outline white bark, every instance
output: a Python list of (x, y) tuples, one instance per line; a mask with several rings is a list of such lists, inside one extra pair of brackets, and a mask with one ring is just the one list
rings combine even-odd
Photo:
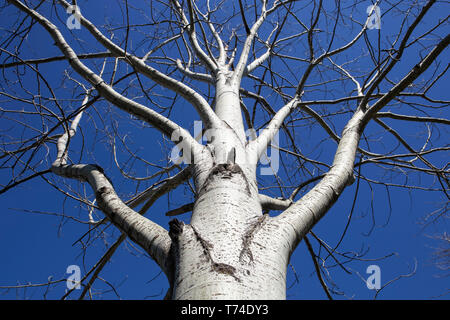
[[(75, 134), (83, 113), (81, 111), (74, 119), (65, 133), (61, 135), (57, 142), (57, 156), (51, 167), (51, 171), (59, 176), (88, 182), (93, 190), (99, 207), (105, 214), (110, 221), (132, 240), (145, 249), (161, 268), (170, 280), (173, 273), (173, 265), (171, 264), (170, 253), (171, 241), (167, 231), (160, 226), (145, 218), (125, 204), (121, 200), (117, 195), (111, 182), (104, 173), (102, 168), (96, 165), (87, 164), (67, 165), (68, 149), (70, 140)], [(171, 184), (175, 184), (180, 180), (184, 178), (188, 169), (171, 178), (171, 181), (166, 183), (165, 188), (171, 188)], [(141, 196), (133, 200), (130, 206), (135, 206), (143, 198), (151, 197), (150, 192), (144, 192)], [(87, 103), (91, 90), (87, 90), (82, 106)], [(158, 191), (155, 191), (153, 196), (158, 197)]]
[(157, 263), (169, 278), (172, 273), (172, 267), (170, 263), (169, 254), (171, 243), (168, 233), (165, 229), (136, 212), (123, 203), (116, 193), (110, 181), (104, 174), (102, 169), (97, 166), (88, 164), (84, 165), (53, 165), (52, 170), (55, 174), (72, 179), (78, 179), (89, 183), (96, 195), (98, 205), (112, 223), (122, 231), (127, 234), (130, 239), (142, 247)]
[(280, 226), (285, 237), (285, 241), (289, 245), (292, 252), (301, 240), (312, 227), (316, 223), (321, 219), (330, 208), (337, 200), (347, 185), (351, 184), (354, 180), (353, 171), (355, 157), (359, 141), (363, 127), (362, 121), (364, 114), (361, 110), (357, 111), (344, 129), (331, 168), (322, 180), (310, 191), (281, 214), (273, 219), (274, 225)]
[(286, 269), (289, 258), (287, 249), (279, 249), (275, 244), (279, 243), (277, 231), (268, 229), (261, 233), (269, 219), (267, 215), (263, 215), (258, 195), (252, 187), (247, 191), (247, 178), (242, 173), (222, 170), (209, 177), (203, 186), (199, 196), (196, 200), (190, 225), (183, 225), (181, 232), (177, 238), (175, 271), (173, 299), (285, 299)]
[[(249, 172), (246, 176), (236, 172), (219, 171), (204, 180), (193, 210), (191, 224), (183, 226), (177, 238), (177, 257), (173, 299), (285, 299), (286, 271), (290, 256), (299, 242), (310, 229), (328, 210), (337, 199), (347, 185), (352, 182), (354, 160), (361, 132), (363, 112), (359, 111), (353, 117), (343, 132), (332, 168), (319, 184), (300, 200), (293, 204), (264, 196), (258, 195), (255, 187), (254, 163), (246, 166), (242, 163), (242, 172)], [(287, 209), (279, 216), (272, 218), (262, 214), (261, 203), (269, 204), (275, 209)], [(250, 181), (248, 192), (244, 192), (242, 187)]]

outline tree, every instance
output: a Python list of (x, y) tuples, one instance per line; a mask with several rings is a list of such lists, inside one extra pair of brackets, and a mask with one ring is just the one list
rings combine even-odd
[[(303, 239), (312, 256), (320, 282), (329, 298), (333, 294), (323, 277), (323, 262), (330, 258), (345, 269), (335, 256), (352, 218), (352, 208), (344, 233), (333, 248), (311, 231), (350, 185), (356, 186), (355, 199), (361, 182), (440, 192), (443, 205), (432, 217), (446, 215), (449, 182), (445, 155), (448, 151), (443, 130), (450, 122), (443, 113), (448, 103), (442, 96), (449, 64), (444, 57), (450, 38), (444, 31), (448, 21), (444, 4), (434, 1), (377, 2), (372, 5), (349, 1), (259, 1), (239, 2), (174, 0), (169, 3), (121, 1), (120, 21), (114, 16), (100, 21), (95, 5), (86, 1), (5, 1), (2, 9), (11, 14), (1, 40), (3, 80), (2, 91), (2, 167), (10, 171), (1, 193), (8, 192), (41, 177), (72, 201), (79, 201), (88, 237), (112, 223), (122, 234), (82, 279), (82, 297), (89, 293), (95, 280), (120, 243), (130, 238), (156, 262), (171, 283), (166, 299), (286, 299), (286, 277), (290, 257)], [(167, 212), (168, 217), (192, 212), (186, 223), (174, 218), (167, 229), (146, 213), (158, 199), (181, 185), (188, 186), (194, 201), (176, 199), (184, 205)], [(145, 159), (131, 142), (129, 135), (155, 153), (158, 142), (138, 139), (152, 129), (164, 135), (159, 141), (165, 158), (159, 164)], [(29, 38), (38, 36), (51, 48), (27, 48)], [(317, 255), (307, 234), (317, 240), (327, 259)], [(372, 178), (361, 173), (362, 167), (382, 178)], [(105, 168), (108, 157), (117, 168)], [(194, 120), (198, 120), (195, 134), (190, 133)], [(99, 211), (105, 218), (96, 220)]]

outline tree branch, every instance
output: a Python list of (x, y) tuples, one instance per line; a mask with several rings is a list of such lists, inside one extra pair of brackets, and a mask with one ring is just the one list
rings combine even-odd
[[(80, 112), (72, 122), (71, 127), (57, 140), (57, 154), (56, 159), (52, 165), (51, 171), (56, 174), (63, 177), (85, 181), (89, 183), (95, 194), (98, 206), (105, 214), (111, 222), (132, 240), (145, 249), (161, 268), (166, 275), (170, 278), (172, 273), (169, 255), (171, 240), (166, 230), (157, 224), (145, 218), (141, 215), (122, 202), (115, 192), (111, 182), (104, 172), (102, 168), (97, 165), (83, 164), (67, 165), (67, 159), (69, 139), (75, 135), (79, 122), (84, 112)], [(88, 90), (84, 99), (83, 106), (88, 101), (90, 89)]]
[(282, 227), (288, 235), (288, 244), (292, 252), (303, 238), (311, 229), (313, 225), (319, 221), (336, 201), (347, 185), (351, 184), (354, 180), (353, 172), (354, 162), (359, 141), (363, 129), (362, 120), (364, 113), (359, 109), (348, 122), (343, 131), (331, 168), (319, 183), (315, 186), (299, 200), (297, 201), (282, 213), (273, 219), (271, 223)]
[[(424, 72), (441, 53), (447, 48), (450, 43), (450, 34), (447, 34), (429, 53), (429, 54), (413, 67), (411, 71), (399, 82), (388, 92), (381, 98), (367, 111), (365, 116), (363, 122), (366, 123), (379, 111), (388, 103), (393, 99), (401, 92), (405, 89)], [(361, 107), (362, 101), (360, 105)]]
[[(48, 57), (48, 58), (33, 59), (8, 63), (2, 64), (0, 65), (0, 69), (4, 69), (8, 68), (22, 65), (26, 64), (35, 65), (52, 62), (59, 61), (67, 60), (67, 57), (63, 55), (63, 56)], [(92, 59), (99, 58), (114, 57), (114, 55), (110, 52), (101, 52), (97, 53), (78, 54), (78, 58), (82, 60), (85, 59)]]
[(99, 207), (113, 224), (123, 232), (133, 241), (142, 247), (156, 262), (167, 276), (171, 277), (171, 271), (169, 265), (169, 253), (171, 242), (167, 230), (136, 212), (123, 203), (116, 193), (111, 183), (103, 172), (103, 169), (96, 165), (84, 164), (78, 164), (74, 165), (52, 165), (52, 172), (60, 176), (88, 182), (95, 193), (97, 202)]
[(243, 46), (243, 48), (239, 60), (232, 77), (231, 81), (234, 85), (239, 86), (243, 75), (246, 69), (246, 66), (251, 46), (258, 30), (261, 25), (264, 21), (268, 13), (266, 9), (267, 1), (263, 0), (262, 3), (261, 15), (260, 16), (253, 25), (250, 30), (250, 33), (248, 34)]
[(247, 146), (247, 151), (249, 155), (250, 159), (256, 163), (275, 135), (279, 130), (287, 116), (296, 108), (298, 103), (300, 100), (298, 96), (296, 96), (292, 99), (275, 114), (272, 119), (263, 131), (256, 140), (251, 140)]
[(409, 121), (416, 122), (438, 123), (444, 124), (446, 125), (450, 125), (450, 120), (443, 118), (429, 117), (425, 117), (406, 115), (397, 114), (389, 112), (380, 112), (376, 113), (375, 118), (389, 118), (399, 120)]
[(437, 0), (430, 0), (422, 9), (417, 17), (408, 29), (405, 34), (400, 45), (396, 55), (392, 60), (390, 64), (378, 75), (374, 78), (374, 82), (372, 83), (370, 87), (367, 91), (365, 97), (360, 101), (359, 108), (365, 109), (369, 98), (372, 93), (378, 86), (381, 82), (387, 75), (401, 58), (406, 47), (409, 38), (419, 23), (423, 18), (427, 12), (436, 1)]
[(283, 199), (273, 198), (263, 194), (259, 194), (259, 200), (262, 207), (263, 211), (274, 210), (285, 210), (293, 203), (292, 200), (288, 199)]
[[(207, 127), (211, 126), (215, 123), (219, 123), (219, 120), (206, 100), (198, 93), (193, 89), (181, 82), (170, 77), (146, 64), (143, 60), (127, 52), (107, 38), (88, 20), (84, 16), (80, 15), (80, 22), (97, 40), (101, 44), (116, 56), (126, 58), (124, 60), (135, 68), (136, 70), (152, 80), (170, 90), (174, 91), (180, 95), (193, 105), (204, 122)], [(57, 0), (62, 4), (65, 9), (70, 4), (63, 0)]]
[(188, 30), (189, 38), (192, 45), (195, 53), (197, 56), (211, 72), (215, 75), (217, 67), (217, 63), (214, 58), (207, 55), (202, 49), (198, 41), (196, 31), (195, 32), (194, 10), (193, 5), (191, 0), (187, 1), (189, 13), (189, 21), (186, 16), (183, 9), (177, 0), (172, 0), (172, 2), (176, 8), (176, 10), (180, 16), (182, 22)]
[(151, 109), (140, 104), (123, 96), (117, 92), (100, 77), (82, 63), (73, 50), (67, 43), (58, 28), (44, 17), (35, 11), (29, 8), (19, 1), (15, 0), (9, 0), (12, 4), (32, 17), (40, 23), (48, 32), (52, 37), (58, 47), (68, 59), (70, 64), (74, 70), (92, 84), (95, 89), (107, 100), (121, 109), (149, 123), (169, 137), (175, 132), (186, 140), (195, 153), (200, 153), (203, 147), (185, 130), (172, 121)]
[(176, 62), (178, 69), (185, 75), (192, 79), (201, 81), (209, 83), (214, 83), (214, 79), (211, 75), (207, 74), (194, 72), (189, 69), (188, 67), (184, 67), (182, 64), (181, 60), (177, 59)]

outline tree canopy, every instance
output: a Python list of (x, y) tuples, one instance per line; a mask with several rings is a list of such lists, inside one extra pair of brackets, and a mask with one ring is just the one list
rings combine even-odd
[[(215, 106), (217, 82), (228, 81), (239, 89), (239, 112), (219, 115), (221, 119), (242, 117), (242, 128), (231, 127), (241, 140), (261, 143), (255, 148), (261, 157), (256, 176), (263, 209), (272, 216), (296, 214), (296, 209), (309, 200), (313, 188), (345, 171), (345, 182), (317, 219), (328, 213), (305, 237), (290, 262), (288, 298), (396, 296), (427, 298), (444, 293), (442, 284), (431, 278), (440, 272), (430, 267), (434, 241), (423, 234), (443, 237), (449, 245), (444, 223), (448, 215), (448, 70), (448, 3), (436, 1), (195, 1), (58, 1), (3, 1), (0, 40), (0, 129), (1, 193), (3, 209), (2, 248), (11, 262), (0, 285), (8, 297), (17, 292), (27, 298), (28, 271), (37, 289), (34, 294), (55, 297), (135, 297), (133, 292), (121, 296), (121, 283), (132, 270), (142, 270), (137, 261), (129, 264), (123, 250), (139, 256), (159, 256), (159, 250), (150, 252), (135, 245), (140, 234), (116, 229), (102, 211), (107, 210), (98, 201), (98, 191), (90, 187), (105, 176), (125, 206), (167, 229), (172, 215), (188, 224), (196, 194), (191, 164), (176, 160), (180, 141), (188, 142), (192, 150), (183, 150), (183, 159), (199, 145), (209, 144), (204, 131), (220, 123)], [(163, 298), (168, 285), (161, 275), (150, 290), (144, 283), (161, 274), (154, 261), (145, 263), (146, 277), (141, 284), (149, 294), (139, 298)], [(83, 290), (65, 290), (66, 266), (82, 265)], [(381, 265), (382, 291), (369, 291), (365, 285), (367, 266)], [(34, 239), (52, 253), (26, 259), (17, 257), (36, 248), (26, 244)], [(49, 261), (37, 265), (48, 270), (36, 273), (24, 267), (13, 273), (14, 266), (40, 259)], [(358, 142), (351, 157), (347, 148), (358, 132)], [(430, 282), (423, 295), (417, 287), (411, 292), (408, 287)], [(99, 175), (83, 176), (84, 165)]]

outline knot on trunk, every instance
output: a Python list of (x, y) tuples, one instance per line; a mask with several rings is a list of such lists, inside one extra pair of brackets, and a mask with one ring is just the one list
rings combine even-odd
[(177, 219), (174, 219), (169, 222), (169, 235), (173, 242), (177, 242), (178, 239), (183, 230), (184, 224), (183, 222)]
[(219, 176), (223, 179), (231, 179), (233, 176), (238, 174), (241, 175), (245, 182), (245, 190), (248, 195), (251, 195), (249, 182), (241, 167), (235, 163), (225, 163), (223, 164), (218, 164), (213, 167), (209, 173), (207, 178), (201, 189), (201, 191), (205, 190), (208, 185), (215, 176)]
[(236, 268), (228, 264), (222, 263), (213, 262), (211, 266), (211, 269), (216, 272), (219, 273), (228, 275), (234, 278), (236, 281), (241, 282), (242, 280), (235, 274), (236, 272)]
[(114, 193), (114, 190), (111, 188), (105, 186), (98, 189), (95, 194), (96, 196), (97, 201), (100, 203), (104, 203), (103, 199), (109, 194)]

